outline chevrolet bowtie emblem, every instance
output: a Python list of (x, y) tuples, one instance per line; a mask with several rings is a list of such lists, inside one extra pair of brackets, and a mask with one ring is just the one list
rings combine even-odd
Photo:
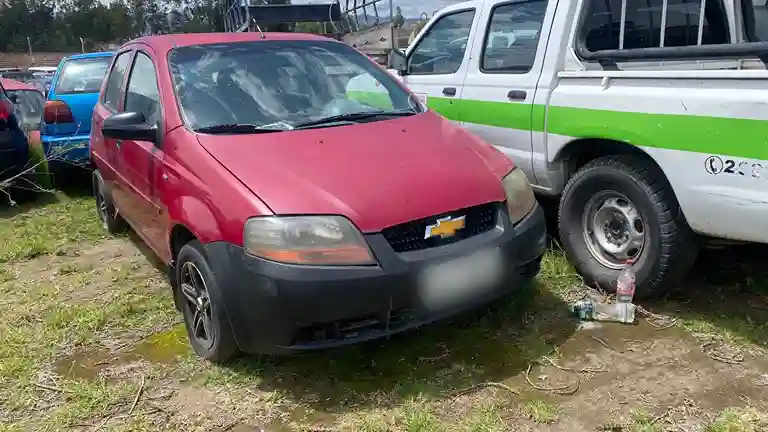
[(465, 216), (461, 216), (456, 218), (446, 217), (437, 220), (435, 224), (426, 226), (424, 239), (438, 236), (442, 238), (453, 237), (457, 232), (465, 227)]

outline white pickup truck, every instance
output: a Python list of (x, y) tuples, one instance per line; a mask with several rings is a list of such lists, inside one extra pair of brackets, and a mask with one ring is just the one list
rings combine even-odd
[(631, 259), (638, 273), (638, 296), (657, 294), (673, 286), (691, 268), (703, 238), (768, 243), (768, 10), (761, 0), (475, 0), (447, 7), (436, 14), (405, 52), (393, 52), (391, 70), (429, 107), (470, 130), (509, 156), (525, 173), (540, 194), (559, 197), (559, 232), (566, 253), (585, 280), (611, 291), (618, 273)]

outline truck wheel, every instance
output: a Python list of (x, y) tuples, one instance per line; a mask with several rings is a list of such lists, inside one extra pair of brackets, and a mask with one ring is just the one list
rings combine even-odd
[(102, 178), (98, 170), (94, 170), (92, 175), (93, 177), (93, 187), (97, 212), (100, 221), (103, 227), (109, 234), (116, 235), (125, 232), (127, 228), (127, 224), (123, 218), (119, 215), (109, 194), (106, 189)]
[(642, 299), (665, 292), (686, 275), (694, 263), (699, 249), (698, 237), (687, 224), (671, 187), (658, 168), (648, 161), (635, 156), (621, 155), (602, 157), (589, 162), (574, 174), (563, 191), (559, 211), (559, 233), (566, 253), (578, 272), (584, 277), (585, 282), (614, 293), (618, 275), (627, 260), (633, 259), (637, 278), (636, 297)]
[(222, 302), (215, 275), (211, 269), (201, 244), (195, 239), (182, 246), (177, 259), (176, 274), (178, 302), (181, 306), (189, 341), (195, 352), (204, 359), (216, 363), (225, 363), (233, 359), (239, 354), (239, 350), (234, 339), (229, 322), (224, 312)]

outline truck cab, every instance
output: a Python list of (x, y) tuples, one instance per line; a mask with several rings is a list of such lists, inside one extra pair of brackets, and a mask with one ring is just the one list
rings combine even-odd
[(645, 3), (622, 0), (475, 0), (446, 7), (433, 16), (405, 52), (392, 52), (392, 71), (432, 109), (495, 146), (524, 171), (539, 194), (559, 198), (558, 227), (564, 250), (586, 281), (612, 291), (619, 271), (629, 264), (636, 266), (639, 296), (667, 291), (691, 268), (703, 239), (768, 243), (768, 101), (768, 9), (758, 0), (653, 0)]

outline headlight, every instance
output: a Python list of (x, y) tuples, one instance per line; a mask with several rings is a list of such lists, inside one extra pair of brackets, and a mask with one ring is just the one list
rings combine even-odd
[(536, 199), (527, 177), (523, 171), (516, 167), (502, 179), (502, 183), (505, 190), (509, 215), (512, 223), (515, 224), (529, 214), (536, 204)]
[(244, 247), (249, 254), (270, 260), (293, 264), (326, 265), (368, 265), (376, 263), (360, 231), (346, 218), (339, 216), (288, 216), (286, 217), (256, 217), (248, 219), (245, 224), (244, 235)]

